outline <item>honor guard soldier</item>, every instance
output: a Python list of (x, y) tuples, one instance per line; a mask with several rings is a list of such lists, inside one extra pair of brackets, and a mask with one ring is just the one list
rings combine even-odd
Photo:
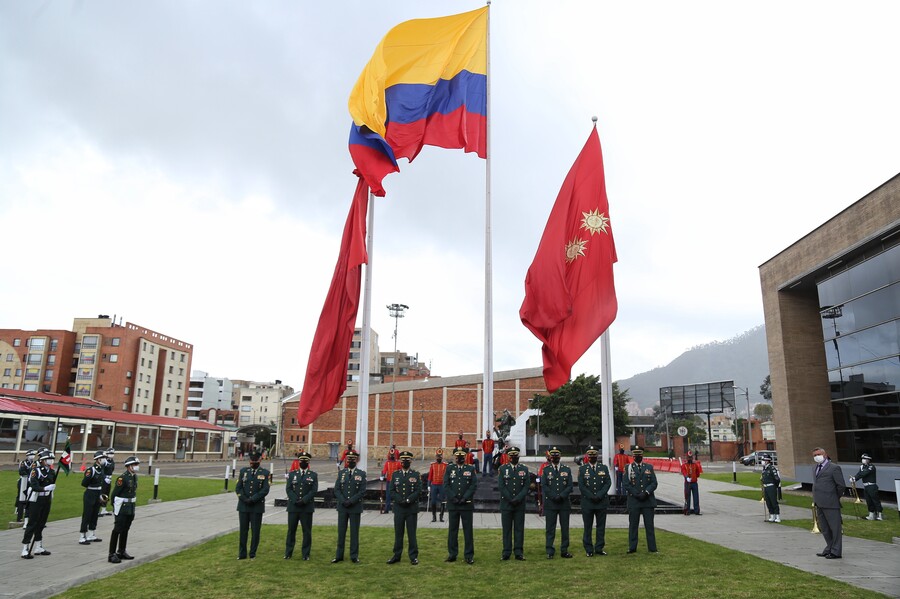
[(637, 548), (639, 522), (643, 519), (648, 548), (651, 553), (657, 553), (654, 523), (654, 513), (656, 505), (656, 499), (654, 493), (658, 485), (653, 466), (643, 463), (643, 449), (637, 445), (632, 449), (633, 461), (628, 467), (623, 481), (623, 485), (627, 498), (626, 502), (629, 519), (629, 544), (628, 553), (635, 553)]
[(767, 521), (772, 522), (780, 523), (780, 509), (777, 498), (778, 494), (778, 488), (780, 484), (780, 476), (776, 467), (772, 463), (772, 458), (767, 454), (762, 457), (761, 461), (763, 465), (761, 476), (761, 483), (763, 490), (763, 495), (769, 515)]
[(387, 459), (382, 469), (380, 480), (386, 483), (384, 514), (390, 512), (392, 504), (391, 483), (392, 477), (394, 473), (401, 468), (401, 464), (398, 458), (397, 450), (392, 447), (389, 451)]
[(314, 498), (318, 490), (318, 474), (310, 469), (311, 454), (302, 450), (297, 456), (298, 468), (290, 472), (286, 483), (287, 489), (287, 499), (288, 529), (286, 538), (284, 559), (291, 559), (295, 544), (297, 527), (299, 522), (302, 532), (302, 559), (308, 562), (311, 548), (311, 535), (313, 515), (315, 509)]
[(125, 471), (115, 479), (115, 484), (111, 486), (110, 499), (113, 505), (114, 524), (109, 547), (108, 563), (119, 563), (123, 560), (135, 559), (126, 552), (129, 531), (135, 516), (136, 498), (138, 482), (139, 460), (136, 456), (131, 456), (124, 461)]
[(614, 456), (614, 460), (613, 464), (616, 478), (616, 495), (624, 495), (623, 482), (624, 473), (626, 468), (631, 461), (630, 457), (625, 452), (624, 446), (620, 444), (618, 453)]
[(52, 554), (42, 546), (42, 533), (46, 525), (51, 506), (53, 492), (56, 487), (56, 473), (53, 469), (55, 455), (47, 449), (42, 449), (37, 454), (37, 462), (31, 470), (28, 481), (28, 497), (29, 504), (27, 508), (28, 515), (24, 533), (21, 557), (25, 559), (32, 559), (34, 555), (48, 556)]
[(432, 514), (432, 522), (436, 521), (436, 515), (437, 507), (440, 506), (440, 521), (443, 522), (446, 503), (444, 487), (444, 478), (447, 465), (443, 460), (443, 449), (439, 448), (436, 450), (435, 461), (431, 463), (427, 478), (429, 486), (429, 504)]
[(248, 557), (247, 546), (248, 529), (251, 534), (249, 558), (254, 559), (258, 548), (263, 514), (265, 510), (265, 499), (269, 492), (270, 488), (269, 480), (270, 474), (268, 470), (260, 467), (261, 453), (254, 449), (249, 455), (249, 466), (241, 468), (235, 490), (238, 499), (237, 510), (239, 514), (239, 553), (237, 559), (241, 560)]
[(549, 450), (550, 460), (550, 465), (545, 467), (541, 477), (542, 491), (544, 502), (546, 549), (548, 559), (553, 559), (555, 552), (554, 544), (558, 520), (561, 534), (560, 554), (562, 558), (573, 558), (568, 550), (569, 546), (569, 523), (571, 511), (570, 495), (573, 489), (573, 478), (571, 470), (568, 466), (560, 464), (561, 458), (561, 452), (556, 446)]
[(524, 526), (527, 494), (530, 486), (530, 474), (527, 466), (519, 464), (520, 448), (511, 446), (507, 452), (510, 462), (500, 467), (498, 474), (498, 486), (500, 494), (500, 504), (503, 546), (501, 560), (509, 560), (511, 553), (515, 555), (515, 560), (524, 561)]
[(399, 453), (401, 468), (393, 473), (389, 490), (393, 498), (394, 522), (395, 537), (392, 557), (386, 562), (391, 565), (400, 561), (403, 549), (404, 531), (408, 537), (408, 556), (412, 565), (418, 565), (417, 520), (419, 509), (419, 499), (421, 492), (421, 475), (416, 471), (411, 469), (413, 454), (407, 450)]
[(31, 471), (35, 463), (36, 450), (32, 449), (26, 452), (25, 459), (20, 462), (18, 468), (19, 479), (18, 484), (16, 506), (16, 521), (21, 522), (27, 517), (26, 508), (29, 502), (28, 497), (28, 483)]
[(348, 450), (346, 457), (346, 468), (340, 471), (334, 487), (334, 495), (337, 503), (338, 521), (338, 536), (336, 553), (331, 563), (343, 562), (347, 529), (349, 524), (350, 532), (350, 558), (353, 563), (359, 563), (359, 531), (361, 516), (363, 509), (363, 499), (366, 489), (366, 472), (356, 467), (359, 455), (355, 450)]
[[(583, 536), (583, 544), (587, 557), (608, 555), (604, 550), (605, 544), (605, 532), (609, 499), (609, 492), (612, 482), (608, 468), (603, 463), (598, 463), (599, 451), (595, 446), (589, 446), (586, 452), (587, 462), (582, 464), (579, 468), (578, 484), (581, 496), (581, 508), (584, 527)], [(593, 539), (592, 529), (596, 521), (596, 540)]]
[[(350, 452), (354, 452), (353, 446), (354, 444), (352, 440), (348, 440), (347, 444), (347, 448), (343, 451), (337, 463), (338, 469), (342, 467), (346, 467), (346, 461), (347, 457)], [(359, 454), (357, 453), (357, 459)]]
[(445, 562), (456, 562), (459, 550), (458, 537), (460, 522), (462, 522), (464, 538), (464, 558), (469, 565), (474, 564), (473, 514), (474, 510), (473, 498), (477, 487), (477, 473), (474, 467), (465, 463), (467, 450), (463, 447), (457, 447), (454, 451), (455, 463), (447, 466), (444, 479), (445, 490), (448, 503), (449, 516), (448, 535), (448, 556)]
[(694, 514), (701, 515), (699, 504), (699, 489), (698, 480), (703, 471), (702, 466), (691, 451), (688, 450), (686, 462), (681, 465), (681, 471), (684, 481), (684, 496), (685, 500), (684, 509), (684, 515)]
[(89, 545), (93, 542), (99, 542), (102, 540), (94, 535), (100, 510), (107, 498), (102, 492), (104, 480), (106, 476), (105, 471), (107, 460), (105, 451), (101, 450), (94, 453), (94, 464), (89, 468), (85, 469), (81, 484), (85, 489), (83, 497), (83, 508), (79, 544)]
[(876, 469), (875, 465), (871, 463), (871, 457), (864, 453), (861, 457), (861, 468), (854, 476), (849, 479), (854, 486), (857, 480), (863, 482), (864, 486), (864, 493), (869, 513), (865, 520), (883, 520), (883, 510), (882, 505), (878, 497), (878, 486), (876, 480)]
[(100, 507), (99, 516), (110, 516), (114, 513), (109, 511), (107, 506), (111, 488), (112, 478), (115, 471), (115, 449), (112, 447), (108, 447), (105, 453), (107, 460), (103, 468), (104, 472), (104, 479), (101, 492), (101, 498), (104, 498)]

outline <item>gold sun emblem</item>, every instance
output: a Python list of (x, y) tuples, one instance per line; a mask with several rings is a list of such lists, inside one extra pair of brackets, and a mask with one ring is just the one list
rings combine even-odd
[(609, 218), (602, 213), (599, 212), (599, 209), (595, 209), (587, 213), (583, 212), (583, 216), (581, 228), (588, 230), (592, 234), (601, 232), (608, 233), (608, 228)]
[(567, 263), (571, 263), (577, 258), (585, 255), (584, 250), (588, 240), (584, 240), (575, 238), (566, 245), (566, 259)]

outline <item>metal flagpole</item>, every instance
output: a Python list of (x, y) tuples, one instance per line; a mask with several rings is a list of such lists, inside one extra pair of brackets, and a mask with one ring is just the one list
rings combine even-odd
[(367, 262), (365, 268), (365, 275), (363, 305), (363, 315), (361, 335), (360, 372), (357, 412), (356, 435), (356, 448), (360, 455), (358, 467), (365, 471), (367, 466), (369, 418), (368, 401), (369, 385), (370, 353), (371, 292), (374, 240), (374, 196), (370, 189), (368, 198), (367, 239)]
[[(481, 430), (492, 430), (494, 425), (493, 414), (494, 376), (492, 354), (493, 347), (492, 324), (492, 243), (491, 230), (492, 226), (491, 211), (491, 103), (490, 50), (490, 10), (488, 10), (486, 40), (486, 69), (487, 73), (486, 82), (486, 179), (485, 202), (485, 260), (484, 357), (483, 405)], [(490, 8), (490, 0), (486, 3)]]
[(601, 336), (601, 407), (602, 429), (602, 462), (612, 469), (613, 450), (615, 441), (613, 415), (613, 400), (610, 353), (609, 330), (607, 329)]

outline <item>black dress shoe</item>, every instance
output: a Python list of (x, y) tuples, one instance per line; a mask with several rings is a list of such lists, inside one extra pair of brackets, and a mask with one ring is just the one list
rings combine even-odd
[(79, 540), (79, 544), (82, 545), (90, 545), (91, 543), (92, 542), (86, 539), (85, 539), (83, 540)]
[(391, 557), (390, 559), (385, 562), (388, 564), (394, 564), (399, 562), (401, 558), (397, 557)]
[(594, 553), (592, 552), (586, 552), (586, 557), (593, 557)]
[(359, 564), (360, 562), (361, 561), (357, 558), (351, 558), (351, 562), (355, 564)]
[(448, 563), (451, 563), (456, 561), (458, 559), (455, 557), (447, 557), (444, 561)]
[(116, 564), (121, 563), (121, 559), (115, 554), (110, 554), (108, 557), (108, 562), (110, 563), (114, 563)]
[(410, 560), (411, 565), (415, 565), (414, 566), (419, 564), (419, 560), (414, 558)]
[(89, 541), (94, 543), (101, 542), (102, 542), (102, 539), (95, 537), (88, 540), (91, 540)]
[(597, 552), (597, 555), (604, 556), (609, 555), (604, 550), (600, 550), (602, 551)]
[(135, 558), (127, 553), (127, 552), (124, 551), (122, 552), (117, 553), (117, 556), (122, 560), (131, 560)]
[(506, 561), (510, 560), (510, 556), (506, 555), (507, 556), (502, 556), (501, 559), (502, 561)]
[(655, 549), (653, 549), (648, 551), (651, 553), (656, 553), (659, 551)]
[(292, 559), (292, 555), (286, 554), (283, 557), (283, 559)]
[(243, 560), (247, 558), (244, 556), (239, 556), (238, 555), (237, 560)]
[(816, 556), (821, 557), (826, 557), (831, 554), (828, 552), (823, 552), (816, 553)]
[(333, 558), (330, 563), (335, 564), (333, 563), (338, 563), (343, 561), (343, 558)]
[(51, 552), (50, 552), (45, 549), (39, 552), (33, 552), (33, 555), (40, 556), (47, 556), (51, 555)]
[(522, 555), (518, 555), (514, 558), (518, 561), (525, 561), (526, 558)]
[(472, 558), (466, 558), (465, 560), (467, 564), (471, 565), (474, 564), (474, 559)]
[(561, 558), (562, 558), (566, 559), (573, 558), (573, 555), (571, 553), (567, 552), (561, 554)]
[(827, 559), (840, 559), (843, 557), (838, 555), (833, 554), (829, 554), (824, 557)]
[(626, 552), (630, 554), (636, 553), (636, 550), (634, 549), (630, 549)]
[(309, 561), (309, 556), (303, 556), (302, 559), (304, 561)]
[(547, 557), (548, 560), (550, 560), (554, 558), (555, 557), (551, 554), (548, 554)]

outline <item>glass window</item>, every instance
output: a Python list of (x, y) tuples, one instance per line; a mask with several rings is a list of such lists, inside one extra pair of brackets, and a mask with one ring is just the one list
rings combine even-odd
[(114, 363), (118, 362), (118, 355), (116, 354), (110, 354), (109, 359), (110, 363)]
[(52, 339), (51, 342), (50, 351), (53, 352), (57, 351), (58, 347), (58, 339)]
[(44, 350), (46, 342), (46, 338), (40, 337), (34, 337), (29, 340), (28, 345), (29, 348), (34, 351), (41, 352)]
[(177, 435), (177, 430), (173, 429), (164, 429), (166, 428), (160, 430), (159, 437), (159, 452), (174, 452)]
[(835, 370), (829, 372), (829, 379), (831, 390), (831, 398), (835, 400), (875, 394), (893, 391), (897, 386), (900, 379), (900, 360), (894, 357)]
[(82, 339), (82, 348), (91, 349), (97, 349), (99, 341), (99, 337), (95, 335), (85, 335)]
[(120, 346), (121, 340), (122, 339), (118, 337), (114, 337), (113, 339), (112, 337), (111, 344), (113, 346)]
[(14, 359), (14, 354), (12, 353), (8, 353), (6, 357), (6, 361), (8, 362), (12, 362)]
[(56, 355), (50, 355), (48, 356), (47, 361), (47, 366), (51, 366), (55, 365), (56, 361)]
[(4, 371), (4, 376), (8, 377), (11, 376), (11, 368), (6, 368)]
[(23, 389), (25, 391), (37, 392), (38, 390), (38, 385), (34, 383), (27, 383), (29, 384), (24, 384)]
[(21, 344), (21, 339), (17, 338), (15, 338), (13, 344), (14, 347), (19, 347)]
[(132, 452), (134, 449), (137, 433), (137, 426), (118, 424), (116, 427), (112, 445), (117, 451), (128, 452)]
[[(126, 386), (125, 388), (124, 386), (124, 395), (129, 395), (130, 393), (130, 387)], [(126, 409), (127, 411), (127, 407), (123, 409)], [(126, 404), (125, 404), (126, 406), (128, 405)]]
[(30, 353), (27, 356), (27, 364), (42, 364), (42, 354)]
[(156, 447), (157, 429), (142, 427), (139, 430), (137, 450), (147, 452), (154, 451)]
[(819, 299), (821, 308), (841, 305), (852, 299), (900, 280), (900, 244), (895, 246), (818, 284)]

